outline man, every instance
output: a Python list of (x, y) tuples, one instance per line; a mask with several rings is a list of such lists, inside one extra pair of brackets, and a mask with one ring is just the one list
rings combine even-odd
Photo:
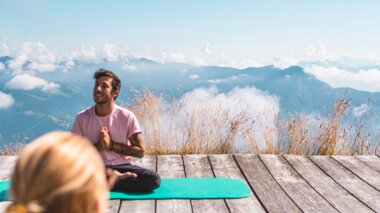
[(132, 157), (143, 157), (144, 153), (144, 144), (141, 130), (138, 121), (132, 112), (115, 104), (115, 101), (119, 94), (121, 86), (121, 82), (117, 75), (110, 71), (105, 69), (100, 69), (94, 73), (95, 83), (93, 90), (93, 97), (95, 105), (78, 113), (71, 132), (87, 137), (92, 142), (99, 152), (106, 167), (114, 170), (120, 177), (114, 185), (113, 190), (139, 192), (147, 192), (156, 189), (160, 184), (160, 178), (158, 174), (153, 171), (134, 165), (132, 161)]

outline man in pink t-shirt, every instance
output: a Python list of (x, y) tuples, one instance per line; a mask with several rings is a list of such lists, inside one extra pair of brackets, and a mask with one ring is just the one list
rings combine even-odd
[(119, 180), (117, 180), (112, 190), (123, 191), (144, 192), (151, 191), (159, 187), (160, 183), (160, 178), (158, 174), (153, 171), (134, 165), (132, 161), (132, 157), (143, 157), (144, 153), (144, 145), (141, 128), (138, 121), (132, 112), (115, 104), (115, 101), (120, 91), (121, 86), (121, 82), (117, 75), (110, 71), (105, 69), (100, 69), (94, 73), (95, 83), (93, 90), (93, 96), (95, 105), (79, 112), (75, 120), (72, 130), (73, 133), (86, 137), (92, 142), (99, 152), (106, 167), (115, 171), (119, 174)]

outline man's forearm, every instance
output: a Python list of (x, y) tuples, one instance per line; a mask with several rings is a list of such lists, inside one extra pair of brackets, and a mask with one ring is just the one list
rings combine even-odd
[(139, 158), (143, 157), (144, 153), (144, 151), (141, 147), (137, 146), (127, 146), (129, 145), (119, 143), (112, 141), (112, 151), (113, 151), (119, 154), (132, 156), (135, 157), (139, 157)]
[(103, 143), (99, 141), (99, 142), (93, 144), (96, 149), (100, 152), (105, 150)]

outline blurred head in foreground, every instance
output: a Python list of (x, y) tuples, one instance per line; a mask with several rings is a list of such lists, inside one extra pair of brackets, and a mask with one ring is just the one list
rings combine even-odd
[(14, 212), (43, 213), (47, 212), (62, 213), (70, 212), (73, 213), (81, 212), (86, 213), (105, 213), (108, 196), (108, 191), (103, 163), (94, 147), (85, 139), (70, 133), (62, 132), (51, 132), (40, 137), (25, 147), (18, 159), (12, 175), (11, 187), (10, 192), (13, 200), (7, 209), (7, 213)]

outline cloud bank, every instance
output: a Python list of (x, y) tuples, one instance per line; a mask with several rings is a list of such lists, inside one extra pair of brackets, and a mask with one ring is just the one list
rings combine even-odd
[(43, 43), (39, 42), (34, 43), (32, 42), (25, 42), (21, 44), (19, 49), (14, 59), (9, 62), (9, 68), (17, 72), (21, 72), (26, 64), (26, 62), (31, 62), (27, 65), (28, 69), (40, 72), (55, 71), (56, 67), (57, 59), (57, 55), (48, 49)]
[[(373, 60), (366, 60), (353, 57), (346, 57), (335, 59), (328, 54), (326, 45), (322, 42), (306, 47), (304, 53), (297, 55), (289, 53), (287, 56), (278, 56), (271, 59), (267, 58), (263, 58), (253, 55), (247, 58), (236, 58), (222, 51), (211, 50), (211, 42), (206, 41), (193, 51), (184, 52), (182, 51), (168, 51), (161, 48), (157, 50), (149, 47), (139, 53), (137, 52), (131, 52), (125, 47), (110, 43), (106, 43), (100, 47), (96, 47), (92, 45), (87, 46), (83, 45), (78, 48), (71, 49), (67, 54), (59, 54), (47, 48), (45, 44), (41, 42), (23, 42), (19, 47), (15, 54), (11, 55), (13, 59), (9, 63), (9, 68), (13, 75), (23, 74), (28, 73), (33, 75), (37, 72), (60, 71), (67, 71), (80, 62), (99, 63), (103, 61), (116, 62), (122, 62), (121, 68), (127, 71), (138, 71), (137, 67), (128, 61), (132, 58), (147, 58), (162, 63), (185, 63), (197, 66), (204, 66), (213, 65), (225, 67), (243, 68), (250, 67), (260, 67), (270, 65), (283, 69), (298, 64), (304, 67), (306, 71), (313, 74), (320, 80), (334, 87), (351, 87), (360, 90), (375, 92), (380, 92), (379, 79), (379, 69), (374, 66), (374, 69), (368, 69), (369, 66), (355, 73), (348, 71), (343, 68), (345, 64), (359, 66), (363, 67), (370, 62), (373, 65), (380, 64), (380, 61), (374, 61), (374, 59), (380, 59), (377, 54), (371, 56)], [(3, 42), (3, 49), (9, 52), (9, 48), (7, 44)], [(0, 63), (0, 70), (5, 70), (5, 65)], [(216, 84), (222, 79), (214, 79)], [(189, 78), (195, 79), (196, 75)]]
[(268, 126), (275, 127), (274, 121), (280, 110), (280, 102), (278, 97), (269, 94), (253, 87), (241, 88), (236, 88), (227, 93), (220, 93), (216, 87), (196, 89), (184, 95), (179, 101), (184, 113), (196, 111), (196, 107), (208, 105), (211, 110), (215, 109), (217, 114), (221, 110), (229, 111), (232, 116), (245, 111), (249, 117), (261, 126)]
[(380, 92), (380, 70), (376, 69), (362, 70), (356, 71), (358, 72), (353, 72), (338, 68), (334, 67), (326, 67), (313, 65), (304, 69), (305, 71), (314, 75), (318, 79), (326, 83), (335, 88), (346, 87), (350, 87), (359, 90), (367, 91), (372, 92)]
[(134, 72), (134, 71), (138, 71), (138, 68), (134, 65), (130, 64), (126, 64), (122, 66), (123, 69), (127, 71)]

